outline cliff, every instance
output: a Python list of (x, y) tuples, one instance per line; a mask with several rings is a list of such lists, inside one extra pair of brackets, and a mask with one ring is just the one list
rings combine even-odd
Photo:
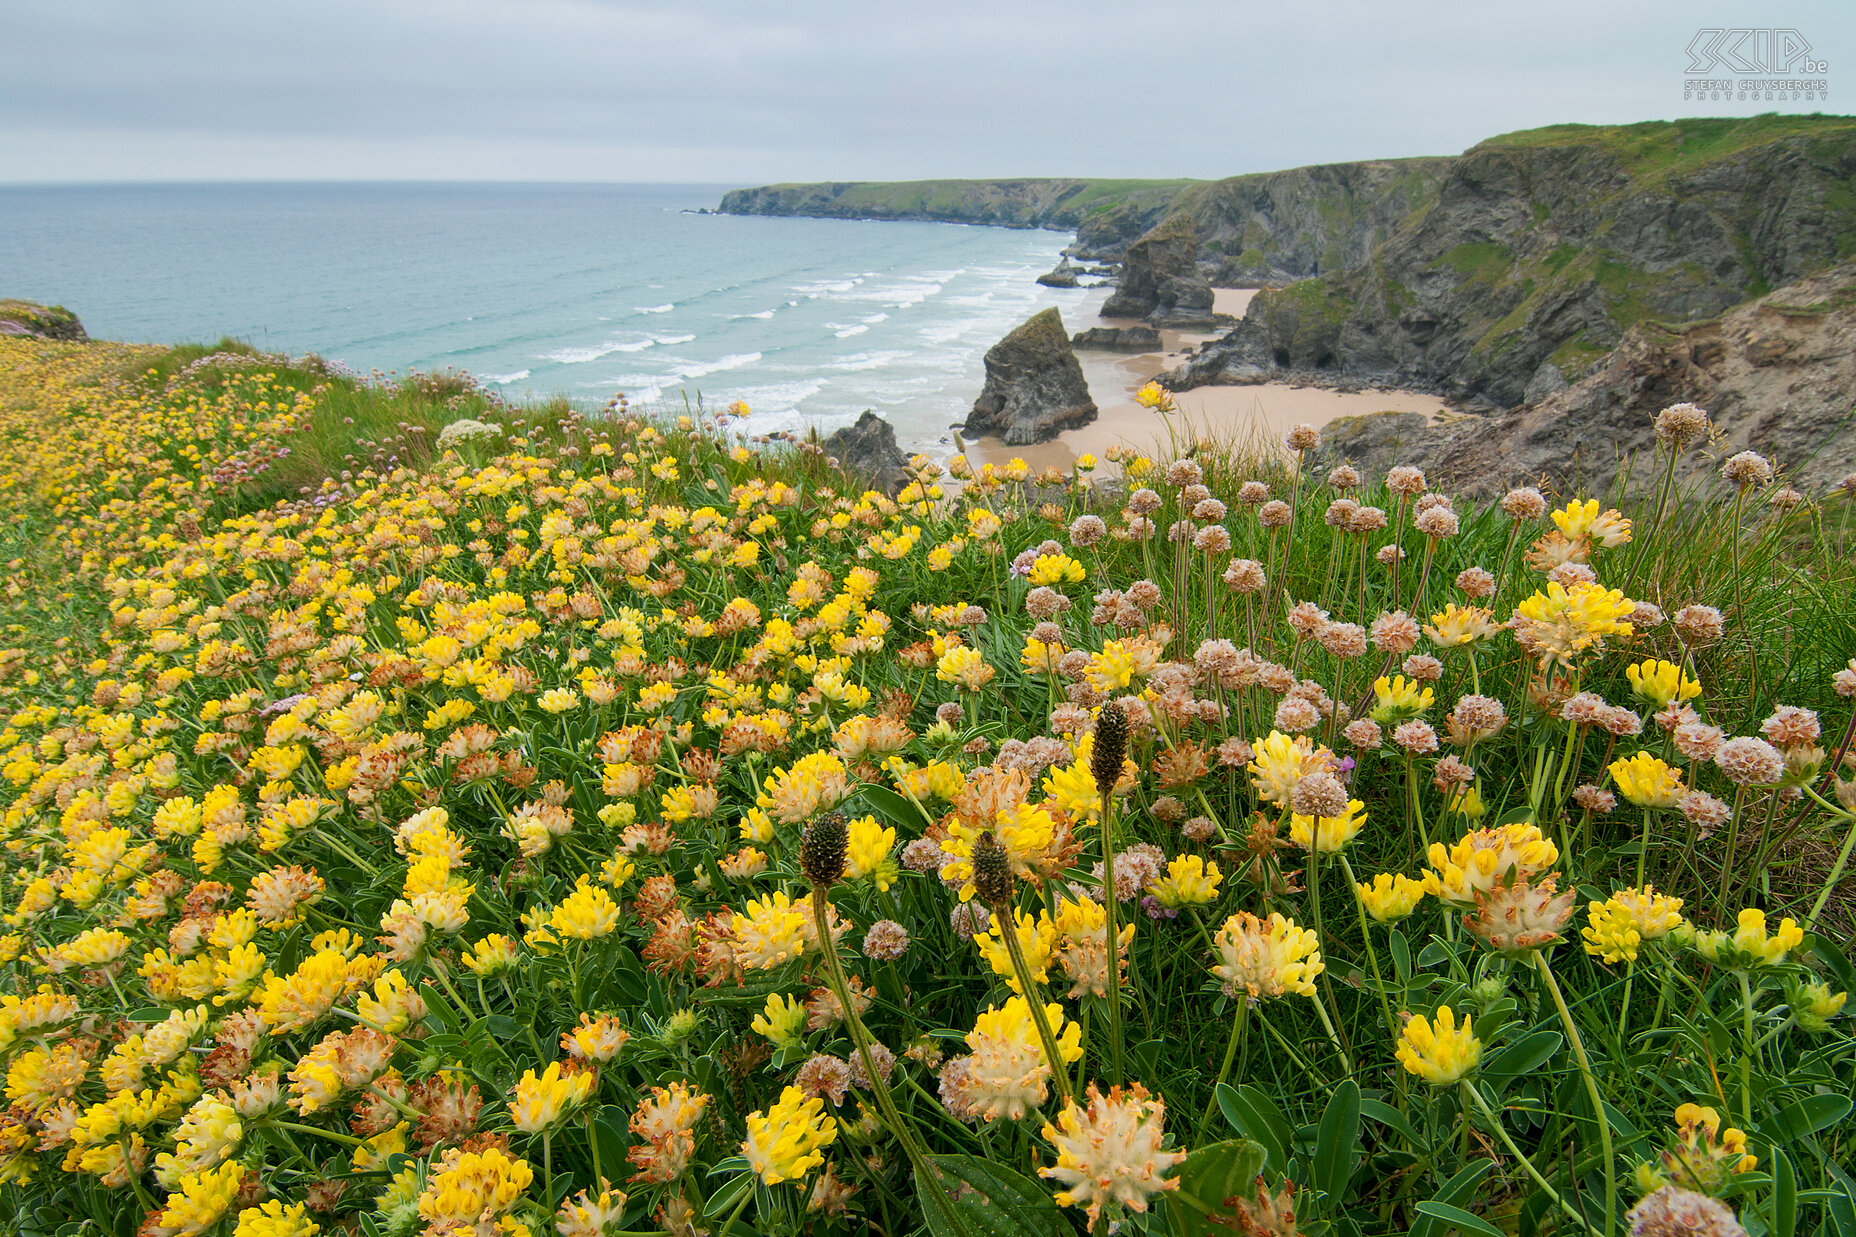
[(62, 306), (46, 306), (26, 300), (0, 298), (0, 336), (25, 336), (53, 340), (78, 342), (88, 340), (87, 333), (76, 315)]
[(1157, 223), (1180, 192), (1194, 182), (1179, 180), (1029, 178), (1005, 180), (937, 180), (906, 182), (839, 182), (776, 185), (727, 191), (717, 209), (725, 214), (888, 220), (914, 220), (1077, 231), (1083, 250), (1117, 249)]
[[(1676, 327), (1642, 321), (1629, 327), (1619, 345), (1581, 381), (1515, 408), (1427, 426), (1419, 414), (1387, 413), (1337, 420), (1324, 429), (1324, 452), (1378, 471), (1398, 462), (1423, 467), (1435, 485), (1486, 493), (1545, 475), (1598, 493), (1611, 484), (1625, 455), (1654, 449), (1653, 419), (1670, 403), (1692, 402), (1710, 411), (1719, 439), (1705, 452), (1692, 452), (1682, 461), (1689, 470), (1713, 470), (1725, 456), (1747, 448), (1769, 456), (1794, 483), (1812, 491), (1837, 482), (1856, 471), (1856, 419), (1849, 394), (1856, 389), (1856, 262), (1807, 277), (1708, 320)], [(1655, 480), (1639, 465), (1637, 483)]]
[(1253, 379), (1259, 365), (1436, 389), (1462, 399), (1511, 406), (1577, 380), (1610, 352), (1636, 323), (1680, 325), (1704, 319), (1856, 253), (1856, 119), (1819, 116), (1766, 116), (1736, 120), (1689, 120), (1614, 127), (1561, 126), (1492, 138), (1452, 161), (1431, 196), (1407, 190), (1419, 203), (1367, 257), (1350, 267), (1258, 294), (1241, 325), (1172, 380), (1177, 387)]

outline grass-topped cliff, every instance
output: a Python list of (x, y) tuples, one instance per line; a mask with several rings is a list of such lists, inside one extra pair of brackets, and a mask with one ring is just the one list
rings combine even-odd
[(932, 180), (901, 182), (838, 182), (776, 185), (729, 191), (718, 207), (722, 213), (861, 219), (935, 221), (1066, 230), (1079, 229), (1092, 221), (1130, 239), (1156, 222), (1183, 189), (1194, 182), (1183, 180), (1031, 178), (1002, 180)]
[(1561, 126), (1492, 138), (1454, 160), (1433, 194), (1407, 215), (1371, 256), (1356, 265), (1258, 297), (1251, 319), (1266, 334), (1268, 358), (1281, 366), (1393, 377), (1513, 404), (1537, 381), (1545, 388), (1578, 374), (1609, 351), (1633, 323), (1699, 321), (1856, 254), (1856, 118), (1764, 115), (1743, 120), (1690, 120), (1611, 127)]

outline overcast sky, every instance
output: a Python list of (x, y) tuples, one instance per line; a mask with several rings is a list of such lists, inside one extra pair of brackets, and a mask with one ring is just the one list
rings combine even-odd
[[(729, 182), (1026, 175), (1217, 176), (1332, 160), (1457, 152), (1488, 135), (1555, 122), (1609, 122), (1776, 111), (1856, 113), (1856, 3), (1557, 2), (1550, 4), (1208, 0), (987, 0), (626, 3), (616, 0), (0, 0), (0, 181), (194, 179), (469, 179)], [(1830, 102), (1684, 100), (1689, 47), (1703, 27), (1795, 28), (1831, 86)]]

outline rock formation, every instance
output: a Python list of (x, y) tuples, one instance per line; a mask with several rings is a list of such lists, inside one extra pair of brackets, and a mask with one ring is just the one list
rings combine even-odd
[(1071, 338), (1072, 348), (1116, 351), (1136, 353), (1161, 351), (1163, 341), (1158, 331), (1148, 326), (1120, 327), (1093, 327), (1080, 332)]
[[(1255, 365), (1258, 335), (1277, 369), (1319, 371), (1401, 386), (1434, 387), (1460, 399), (1502, 406), (1546, 398), (1560, 381), (1574, 382), (1609, 353), (1635, 323), (1696, 323), (1856, 252), (1856, 119), (1826, 116), (1768, 116), (1733, 120), (1685, 120), (1618, 127), (1562, 126), (1491, 139), (1455, 159), (1436, 191), (1365, 259), (1347, 269), (1260, 292), (1251, 304), (1236, 364)], [(1219, 382), (1219, 367), (1208, 354), (1189, 379)]]
[(963, 428), (968, 435), (1000, 437), (1007, 445), (1027, 445), (1052, 439), (1058, 432), (1093, 422), (1098, 412), (1057, 309), (1051, 307), (1036, 314), (1002, 338), (985, 356), (986, 383)]
[(1082, 269), (1072, 263), (1067, 253), (1060, 260), (1057, 266), (1051, 271), (1037, 277), (1035, 282), (1043, 286), (1063, 288), (1075, 288), (1078, 284), (1078, 276), (1082, 273)]
[(1102, 317), (1142, 318), (1157, 326), (1188, 328), (1213, 325), (1213, 289), (1198, 269), (1198, 242), (1192, 221), (1184, 216), (1173, 216), (1127, 248), (1118, 286), (1099, 311)]
[(1849, 263), (1784, 287), (1712, 320), (1678, 328), (1642, 323), (1630, 327), (1621, 343), (1587, 377), (1515, 409), (1427, 426), (1419, 413), (1384, 413), (1336, 420), (1325, 429), (1323, 453), (1378, 471), (1396, 462), (1423, 467), (1435, 485), (1486, 493), (1541, 476), (1596, 493), (1611, 483), (1624, 456), (1654, 449), (1653, 417), (1670, 403), (1693, 402), (1708, 410), (1723, 438), (1709, 453), (1693, 452), (1684, 459), (1688, 469), (1711, 469), (1723, 455), (1750, 448), (1769, 456), (1805, 490), (1836, 484), (1856, 469), (1856, 415), (1852, 415), (1852, 392), (1856, 390), (1856, 263)]
[(15, 299), (0, 299), (0, 336), (22, 336), (52, 340), (80, 342), (89, 338), (76, 315), (62, 306), (46, 306), (30, 301)]
[(873, 411), (865, 410), (853, 425), (836, 430), (825, 439), (824, 446), (830, 459), (847, 473), (893, 497), (908, 481), (907, 459), (899, 449), (893, 427)]

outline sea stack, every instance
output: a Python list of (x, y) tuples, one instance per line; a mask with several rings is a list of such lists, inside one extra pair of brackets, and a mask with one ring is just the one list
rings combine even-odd
[(1095, 421), (1097, 410), (1057, 308), (1040, 311), (1001, 339), (985, 356), (986, 383), (963, 429), (970, 436), (994, 436), (1015, 447), (1050, 440), (1062, 431)]

